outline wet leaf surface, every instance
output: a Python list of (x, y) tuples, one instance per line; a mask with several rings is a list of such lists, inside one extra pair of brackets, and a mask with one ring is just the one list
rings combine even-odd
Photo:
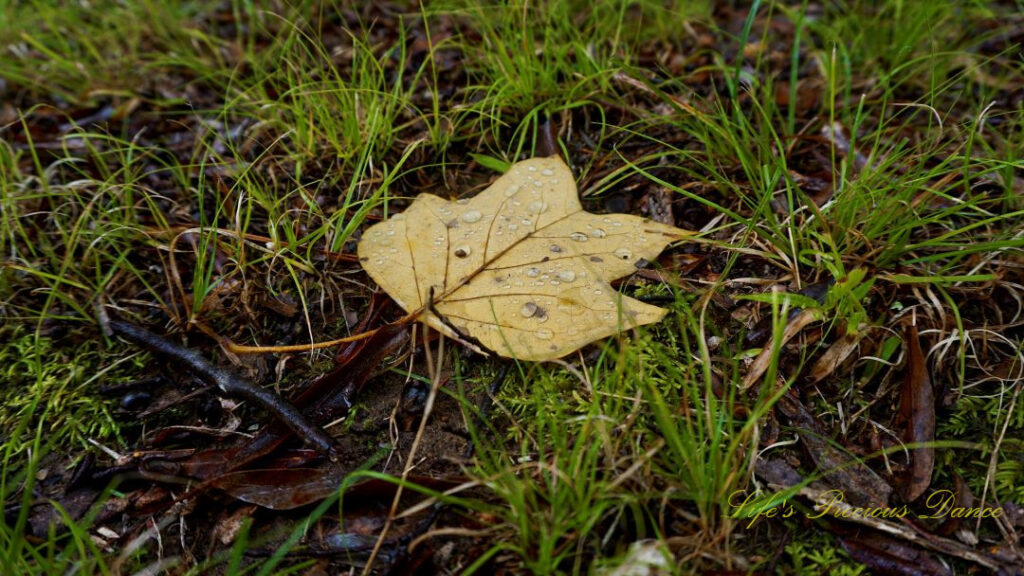
[(630, 215), (594, 215), (582, 210), (571, 171), (557, 156), (520, 161), (484, 191), (468, 201), (451, 202), (422, 193), (406, 211), (368, 229), (359, 245), (360, 262), (373, 279), (406, 311), (453, 338), (463, 333), (503, 356), (536, 361), (559, 358), (591, 342), (626, 329), (659, 321), (666, 311), (617, 293), (608, 282), (634, 271), (639, 261), (652, 261), (669, 242), (683, 238), (688, 232)]

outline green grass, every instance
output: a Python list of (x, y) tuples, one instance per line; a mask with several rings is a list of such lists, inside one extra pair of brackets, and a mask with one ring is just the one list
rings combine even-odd
[[(805, 393), (822, 421), (839, 422), (851, 442), (885, 425), (901, 375), (900, 324), (915, 318), (927, 342), (931, 372), (951, 400), (941, 410), (937, 439), (973, 442), (969, 458), (940, 449), (935, 484), (962, 474), (976, 495), (1022, 501), (1022, 414), (1013, 377), (1023, 360), (1019, 327), (1024, 210), (1020, 180), (1024, 111), (1007, 95), (1023, 72), (1017, 46), (999, 42), (1020, 20), (987, 3), (897, 2), (790, 3), (760, 2), (727, 18), (703, 2), (438, 2), (425, 9), (361, 10), (312, 2), (165, 3), (104, 1), (59, 6), (48, 2), (0, 3), (0, 71), (11, 106), (0, 108), (0, 308), (4, 390), (2, 500), (29, 504), (36, 470), (45, 454), (80, 454), (90, 438), (129, 449), (135, 440), (96, 391), (99, 382), (131, 378), (144, 364), (123, 345), (104, 341), (94, 326), (99, 307), (149, 325), (220, 333), (248, 343), (306, 342), (338, 336), (344, 312), (362, 312), (368, 291), (354, 264), (326, 255), (349, 252), (368, 218), (402, 209), (405, 200), (425, 191), (452, 197), (475, 192), (498, 165), (536, 154), (549, 129), (577, 172), (589, 208), (603, 210), (618, 197), (664, 189), (677, 204), (676, 215), (702, 228), (696, 251), (714, 261), (714, 274), (693, 280), (699, 293), (646, 284), (637, 292), (669, 302), (667, 322), (607, 344), (585, 362), (516, 366), (490, 420), (465, 411), (480, 449), (468, 472), (488, 487), (484, 497), (442, 496), (456, 511), (495, 519), (482, 555), (464, 560), (476, 571), (495, 558), (536, 573), (581, 573), (624, 560), (633, 542), (652, 538), (666, 545), (679, 572), (711, 567), (756, 568), (731, 560), (738, 551), (761, 557), (729, 512), (729, 494), (750, 487), (750, 466), (777, 396), (790, 387)], [(112, 559), (91, 541), (89, 520), (70, 519), (41, 541), (25, 539), (26, 517), (0, 524), (0, 560), (5, 573), (110, 572)], [(768, 371), (749, 391), (736, 387), (765, 343), (747, 340), (758, 318), (766, 318), (777, 343), (792, 306), (816, 308), (824, 320), (819, 338), (805, 347), (775, 346)], [(803, 375), (828, 346), (849, 333), (862, 338), (859, 353), (809, 393)], [(844, 551), (795, 543), (779, 561), (793, 570), (825, 568), (847, 560)], [(484, 382), (494, 367), (453, 354), (448, 361), (459, 370), (451, 389)], [(268, 300), (296, 303), (301, 328), (284, 335), (263, 310)], [(242, 571), (244, 539), (194, 570)], [(796, 291), (818, 282), (829, 286), (821, 302), (771, 292), (774, 284)], [(841, 126), (857, 155), (828, 141), (833, 124)], [(734, 316), (712, 297), (738, 301), (749, 318)], [(265, 569), (287, 571), (284, 547)], [(128, 560), (139, 567), (154, 559), (141, 554)]]

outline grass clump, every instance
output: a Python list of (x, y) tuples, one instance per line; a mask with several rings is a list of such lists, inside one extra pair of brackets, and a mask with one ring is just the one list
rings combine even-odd
[[(570, 372), (524, 366), (521, 376), (508, 384), (500, 402), (502, 412), (488, 434), (475, 433), (474, 438), (483, 445), (473, 475), (494, 493), (493, 503), (477, 510), (495, 517), (500, 523), (490, 528), (509, 535), (481, 556), (479, 561), (510, 552), (532, 573), (579, 573), (592, 558), (621, 559), (631, 555), (630, 542), (667, 539), (666, 558), (679, 558), (711, 552), (729, 557), (725, 545), (733, 528), (731, 496), (748, 485), (744, 472), (757, 439), (756, 419), (743, 413), (735, 389), (723, 391), (719, 375), (708, 368), (711, 359), (697, 301), (682, 299), (674, 306), (678, 316), (659, 330), (676, 336), (675, 346), (665, 346), (647, 335), (606, 347), (604, 353)], [(768, 392), (753, 403), (759, 416), (769, 410), (776, 396)], [(738, 367), (725, 368), (729, 376), (738, 373)], [(473, 504), (461, 501), (457, 504), (473, 509)]]

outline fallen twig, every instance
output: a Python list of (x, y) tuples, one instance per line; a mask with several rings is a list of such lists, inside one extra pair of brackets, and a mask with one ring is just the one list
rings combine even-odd
[(333, 460), (337, 457), (331, 437), (320, 428), (314, 425), (292, 405), (272, 392), (257, 386), (227, 371), (216, 367), (196, 352), (130, 323), (111, 320), (108, 325), (114, 332), (160, 355), (184, 365), (201, 379), (215, 386), (227, 395), (244, 398), (255, 402), (266, 409), (299, 436), (312, 444), (321, 452)]

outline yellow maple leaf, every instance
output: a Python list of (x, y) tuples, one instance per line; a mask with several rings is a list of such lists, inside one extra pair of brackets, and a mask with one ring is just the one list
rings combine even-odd
[(452, 202), (424, 193), (405, 211), (367, 229), (358, 246), (359, 260), (366, 271), (401, 307), (443, 333), (462, 340), (467, 336), (500, 355), (535, 361), (556, 359), (596, 340), (633, 327), (659, 321), (667, 311), (619, 294), (608, 283), (633, 271), (640, 260), (653, 260), (668, 243), (691, 233), (635, 216), (618, 214), (598, 215), (583, 211), (571, 171), (558, 156), (521, 161), (474, 198)]

